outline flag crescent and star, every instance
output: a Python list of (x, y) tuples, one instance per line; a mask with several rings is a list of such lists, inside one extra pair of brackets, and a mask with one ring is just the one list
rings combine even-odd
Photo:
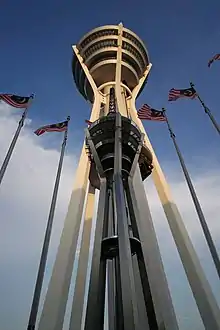
[(184, 95), (189, 97), (193, 95), (194, 93), (195, 92), (191, 89), (187, 89), (184, 91)]
[(26, 108), (31, 97), (25, 97), (12, 94), (0, 94), (0, 100), (1, 100), (10, 105), (16, 108)]

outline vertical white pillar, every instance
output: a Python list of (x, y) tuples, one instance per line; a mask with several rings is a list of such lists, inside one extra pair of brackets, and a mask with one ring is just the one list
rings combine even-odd
[(127, 117), (127, 113), (126, 108), (124, 105), (124, 102), (122, 94), (123, 88), (122, 90), (121, 83), (121, 75), (122, 63), (121, 65), (122, 59), (122, 41), (123, 29), (123, 25), (121, 22), (118, 27), (118, 43), (117, 56), (116, 69), (115, 78), (116, 82), (115, 87), (116, 98), (117, 100), (118, 110), (121, 114), (123, 116)]
[(129, 179), (129, 185), (132, 196), (133, 202), (136, 207), (136, 219), (138, 224), (140, 239), (142, 246), (144, 257), (146, 267), (153, 300), (158, 324), (164, 324), (166, 329), (173, 330), (177, 330), (178, 326), (167, 281), (161, 257), (156, 235), (151, 216), (147, 198), (141, 177), (139, 168), (137, 168), (134, 175), (133, 180)]
[(69, 290), (72, 273), (74, 259), (76, 250), (79, 231), (83, 209), (90, 166), (84, 147), (83, 147), (76, 175), (76, 181), (72, 193), (65, 221), (55, 262), (52, 274), (44, 303), (39, 325), (39, 330), (62, 330)]
[(81, 330), (81, 325), (83, 313), (84, 301), (85, 290), (87, 273), (89, 254), (90, 243), (92, 223), (94, 209), (95, 195), (95, 188), (89, 183), (89, 188), (87, 196), (87, 202), (86, 206), (84, 223), (80, 250), (79, 257), (77, 273), (75, 285), (75, 289), (73, 299), (71, 317), (69, 330)]
[[(143, 184), (141, 178), (139, 169), (138, 167), (133, 178), (133, 180), (129, 179), (129, 183), (130, 191), (132, 191), (132, 198), (135, 208), (135, 214), (140, 232), (140, 237), (144, 254), (145, 262), (149, 279), (158, 324), (165, 324), (166, 328), (172, 330), (178, 330), (178, 326), (172, 302), (161, 258), (156, 236), (153, 225)], [(120, 84), (116, 85), (116, 94), (118, 109), (122, 115), (131, 117), (133, 120), (132, 113), (128, 113), (129, 105), (127, 104), (127, 100)], [(150, 64), (146, 72), (146, 77), (151, 66)], [(163, 308), (167, 305), (167, 309)]]
[(104, 87), (104, 96), (105, 94), (106, 103), (104, 107), (104, 115), (106, 116), (108, 114), (109, 110), (109, 104), (110, 90), (112, 86), (113, 85), (108, 85)]

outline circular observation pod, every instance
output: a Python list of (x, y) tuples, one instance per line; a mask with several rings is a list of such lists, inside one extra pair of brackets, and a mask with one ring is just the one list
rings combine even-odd
[[(115, 81), (115, 76), (119, 39), (119, 26), (115, 25), (109, 25), (100, 27), (93, 30), (88, 33), (81, 39), (77, 45), (78, 50), (83, 59), (83, 61), (89, 70), (97, 86), (98, 87), (107, 82)], [(130, 30), (123, 27), (122, 34), (122, 50), (121, 73), (121, 80), (132, 90), (138, 83), (149, 63), (148, 53), (144, 45), (144, 44), (138, 36)], [(74, 54), (72, 64), (73, 76), (77, 87), (83, 97), (93, 103), (93, 92), (91, 87), (82, 68), (76, 55)]]
[[(89, 127), (90, 137), (93, 143), (105, 174), (106, 178), (112, 179), (114, 169), (115, 127), (116, 113), (112, 113), (108, 115), (100, 118)], [(141, 133), (136, 124), (126, 117), (121, 116), (122, 124), (122, 172), (123, 178), (127, 178), (129, 176), (135, 156), (137, 152), (141, 138)], [(138, 161), (140, 168), (142, 179), (143, 181), (151, 174), (152, 168), (152, 155), (148, 147), (142, 146)], [(87, 138), (86, 140), (86, 144), (88, 155), (92, 165), (90, 173), (90, 183), (97, 188), (99, 187), (98, 177), (94, 163), (92, 152), (89, 146)]]

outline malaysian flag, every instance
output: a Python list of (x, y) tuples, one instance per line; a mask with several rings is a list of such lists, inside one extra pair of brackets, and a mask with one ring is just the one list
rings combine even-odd
[(217, 54), (211, 58), (208, 63), (208, 67), (210, 67), (212, 63), (216, 60), (220, 60), (220, 54)]
[(0, 94), (0, 100), (2, 100), (8, 104), (16, 108), (26, 108), (28, 105), (28, 101), (29, 103), (30, 98), (33, 98), (33, 95), (29, 97), (24, 97), (12, 94)]
[(37, 129), (34, 133), (38, 136), (39, 136), (45, 133), (46, 132), (62, 132), (67, 130), (68, 122), (68, 120), (66, 120), (66, 121), (54, 124), (44, 126)]
[(194, 98), (197, 96), (196, 90), (192, 87), (191, 88), (183, 89), (178, 89), (172, 88), (169, 92), (169, 96), (168, 101), (175, 101), (180, 98), (185, 97), (193, 99)]
[(147, 104), (145, 104), (137, 111), (138, 117), (139, 119), (144, 120), (161, 121), (166, 121), (166, 119), (163, 111), (156, 110), (152, 108)]

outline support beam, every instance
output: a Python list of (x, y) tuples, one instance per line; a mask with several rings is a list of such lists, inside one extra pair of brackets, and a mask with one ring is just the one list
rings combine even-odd
[(104, 89), (104, 94), (106, 98), (106, 103), (104, 107), (104, 115), (106, 116), (109, 112), (109, 104), (110, 90), (112, 86), (113, 85), (107, 85), (109, 86), (105, 86)]
[(81, 56), (79, 51), (76, 45), (73, 45), (72, 48), (79, 61), (82, 68), (90, 84), (90, 86), (91, 86), (94, 93), (94, 98), (96, 98), (97, 90), (98, 92), (97, 87), (94, 80), (91, 75), (87, 67), (84, 63), (82, 56)]
[(85, 323), (84, 330), (103, 330), (104, 314), (105, 290), (105, 281), (106, 277), (105, 270), (105, 266), (106, 262), (101, 259), (101, 249), (102, 245), (103, 233), (105, 221), (108, 205), (107, 186), (105, 178), (100, 178), (100, 190), (98, 206), (97, 217), (97, 221), (96, 225), (94, 242), (93, 253), (90, 278), (89, 283), (89, 289), (87, 303)]
[(152, 67), (152, 65), (153, 64), (149, 63), (144, 72), (142, 77), (140, 79), (137, 85), (132, 92), (132, 99), (135, 103), (135, 101), (137, 97), (139, 92), (140, 92), (141, 88), (143, 85), (149, 74)]
[[(108, 295), (107, 293), (108, 301), (108, 321), (109, 329), (107, 330), (121, 330), (116, 328), (116, 308), (115, 299), (116, 291), (115, 270), (115, 260), (107, 260), (107, 285)], [(114, 216), (113, 205), (114, 207), (113, 202), (112, 190), (109, 190), (109, 204), (108, 225), (108, 237), (111, 237), (115, 235)]]
[(117, 103), (118, 107), (117, 108), (119, 112), (120, 112), (122, 116), (126, 116), (127, 118), (127, 113), (124, 101), (123, 94), (122, 96), (123, 89), (121, 86), (121, 82), (122, 56), (122, 41), (123, 29), (123, 25), (121, 22), (118, 26), (118, 40), (117, 59), (116, 66), (115, 81), (116, 79), (115, 87)]
[(69, 330), (81, 330), (81, 325), (83, 313), (84, 301), (85, 290), (87, 273), (89, 254), (90, 243), (92, 223), (94, 209), (95, 195), (95, 188), (89, 183), (89, 188), (87, 196), (87, 201), (85, 213), (84, 225), (83, 229), (81, 245), (80, 249), (78, 265), (76, 280), (75, 285), (75, 289), (73, 299)]
[(100, 114), (101, 102), (103, 98), (103, 96), (99, 90), (98, 90), (94, 80), (93, 80), (92, 76), (89, 71), (87, 67), (84, 63), (83, 59), (79, 52), (79, 51), (76, 45), (72, 46), (74, 52), (77, 57), (90, 84), (92, 88), (94, 95), (94, 101), (90, 118), (91, 123), (92, 122), (98, 119)]
[[(138, 309), (138, 313), (139, 325), (140, 329), (148, 330), (152, 330), (151, 329), (149, 326), (148, 317), (144, 298), (143, 289), (140, 276), (140, 272), (139, 270), (137, 257), (135, 254), (133, 257), (132, 255), (132, 260), (134, 272), (134, 277), (136, 292), (137, 301)], [(153, 328), (151, 328), (157, 330), (157, 326)]]
[(140, 156), (141, 151), (144, 139), (144, 135), (142, 132), (141, 137), (137, 151), (133, 161), (132, 167), (130, 171), (130, 177), (133, 177), (137, 167), (139, 158)]
[(80, 226), (87, 186), (90, 165), (84, 148), (83, 147), (76, 174), (76, 181), (72, 193), (63, 229), (57, 254), (45, 300), (39, 324), (39, 330), (62, 330), (68, 295), (72, 273), (73, 266), (76, 250), (78, 237)]
[(130, 177), (128, 183), (137, 224), (139, 235), (142, 247), (143, 255), (147, 272), (156, 314), (158, 324), (162, 324), (164, 323), (167, 330), (179, 330), (170, 293), (158, 245), (156, 234), (153, 224), (147, 199), (139, 168), (138, 166), (132, 179)]
[(114, 183), (114, 187), (113, 191), (115, 203), (115, 212), (117, 221), (119, 253), (120, 269), (120, 275), (121, 285), (124, 326), (125, 330), (136, 330), (140, 329), (139, 327), (138, 312), (137, 301), (135, 293), (135, 285), (131, 252), (129, 237), (128, 227), (127, 216), (124, 192), (121, 169), (122, 167), (122, 146), (121, 123), (121, 116), (119, 112), (116, 115), (115, 140), (114, 167), (114, 175), (113, 179)]
[(96, 165), (96, 167), (100, 176), (100, 177), (104, 177), (104, 171), (100, 160), (95, 147), (90, 135), (90, 133), (88, 129), (85, 130), (85, 131), (88, 143)]

